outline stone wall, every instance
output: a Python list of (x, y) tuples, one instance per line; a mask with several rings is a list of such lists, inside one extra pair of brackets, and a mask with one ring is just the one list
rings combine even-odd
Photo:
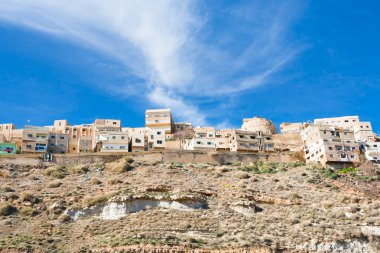
[[(156, 161), (188, 163), (206, 163), (216, 165), (230, 164), (232, 163), (239, 162), (248, 163), (260, 160), (272, 162), (292, 162), (297, 160), (292, 152), (260, 153), (247, 153), (225, 152), (217, 152), (174, 150), (165, 150), (161, 151), (157, 151), (134, 153), (112, 154), (83, 154), (75, 155), (71, 154), (65, 155), (55, 155), (53, 158), (53, 164), (72, 166), (80, 164), (99, 163), (106, 163), (116, 161), (124, 157), (130, 157), (137, 161), (157, 162)], [(25, 157), (22, 155), (18, 155), (13, 157), (0, 157), (0, 164), (6, 164), (29, 165), (36, 166), (44, 164), (41, 158), (37, 156), (33, 157)]]

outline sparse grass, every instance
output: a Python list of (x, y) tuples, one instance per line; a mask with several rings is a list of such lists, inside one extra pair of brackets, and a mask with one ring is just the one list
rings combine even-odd
[(21, 215), (26, 216), (34, 216), (38, 214), (38, 213), (39, 212), (31, 207), (24, 207), (22, 208), (21, 208), (19, 212), (20, 212)]
[(268, 162), (266, 163), (260, 160), (255, 163), (253, 163), (249, 165), (239, 167), (238, 169), (244, 171), (249, 172), (255, 174), (273, 174), (284, 171), (287, 171), (287, 169), (301, 166), (305, 166), (303, 162), (282, 163)]
[(52, 181), (54, 182), (50, 182), (48, 185), (48, 188), (57, 188), (61, 186), (62, 184), (62, 182), (58, 181)]
[(88, 172), (89, 171), (89, 167), (84, 165), (76, 165), (78, 166), (70, 167), (68, 169), (68, 173), (71, 174), (84, 174)]
[(338, 171), (339, 174), (355, 173), (357, 172), (357, 168), (351, 167), (346, 167), (348, 168), (344, 168)]
[(108, 184), (110, 185), (114, 185), (119, 184), (124, 182), (117, 177), (111, 177), (113, 178), (109, 178), (107, 181)]
[(7, 203), (0, 203), (0, 216), (8, 216), (18, 211), (17, 210), (14, 206), (13, 206)]
[(117, 192), (110, 192), (110, 193), (93, 196), (88, 196), (83, 199), (85, 200), (83, 200), (86, 207), (89, 207), (101, 204), (107, 202), (109, 199), (119, 193)]
[(29, 202), (33, 204), (36, 204), (40, 202), (39, 198), (37, 197), (33, 194), (29, 192), (23, 192), (20, 197), (20, 201), (25, 202)]
[(63, 178), (68, 174), (67, 169), (65, 166), (54, 166), (46, 169), (44, 173), (46, 175), (54, 178), (61, 179)]
[(123, 158), (115, 162), (108, 163), (105, 165), (105, 169), (110, 172), (119, 174), (124, 173), (133, 169), (134, 168), (131, 164), (131, 160), (133, 163), (133, 159), (129, 158), (127, 159)]

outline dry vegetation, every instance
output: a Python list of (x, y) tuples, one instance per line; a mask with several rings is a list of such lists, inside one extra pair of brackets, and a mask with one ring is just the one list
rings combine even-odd
[[(37, 252), (95, 251), (108, 248), (116, 250), (138, 245), (142, 247), (162, 247), (166, 246), (192, 248), (224, 248), (228, 249), (246, 247), (261, 249), (265, 252), (272, 252), (276, 249), (285, 252), (310, 252), (314, 245), (328, 245), (335, 242), (345, 245), (353, 240), (364, 245), (363, 252), (369, 249), (364, 246), (369, 245), (375, 249), (377, 239), (364, 234), (362, 227), (380, 226), (380, 199), (379, 170), (373, 167), (347, 168), (339, 172), (330, 171), (315, 165), (306, 165), (302, 163), (267, 163), (260, 161), (249, 164), (236, 163), (223, 166), (214, 166), (207, 164), (194, 164), (151, 162), (138, 162), (128, 158), (123, 158), (115, 162), (102, 164), (81, 164), (74, 167), (60, 166), (40, 167), (5, 165), (0, 168), (0, 251), (29, 251), (33, 249)], [(207, 208), (188, 211), (155, 207), (131, 214), (116, 220), (105, 220), (94, 217), (84, 217), (74, 221), (66, 212), (71, 210), (98, 206), (116, 197), (129, 196), (155, 196), (159, 199), (190, 195), (200, 196), (207, 201)]]

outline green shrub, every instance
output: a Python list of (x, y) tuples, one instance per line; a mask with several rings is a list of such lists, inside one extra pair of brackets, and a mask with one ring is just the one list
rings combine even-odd
[(23, 207), (22, 209), (21, 207), (20, 213), (21, 215), (26, 216), (34, 216), (38, 214), (38, 211), (30, 207)]
[(7, 216), (12, 214), (18, 211), (17, 210), (14, 206), (13, 206), (7, 203), (0, 203), (0, 216)]
[(356, 175), (357, 169), (357, 168), (352, 167), (349, 167), (341, 169), (338, 173), (343, 174), (351, 173), (355, 173)]
[(335, 180), (340, 176), (334, 171), (330, 169), (326, 169), (328, 170), (325, 170), (324, 174), (325, 178), (329, 178)]

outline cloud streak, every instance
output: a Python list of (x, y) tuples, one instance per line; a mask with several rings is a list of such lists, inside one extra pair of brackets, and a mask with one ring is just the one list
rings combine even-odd
[[(278, 71), (298, 53), (298, 47), (290, 43), (286, 37), (289, 29), (293, 22), (298, 3), (293, 1), (293, 5), (271, 2), (267, 3), (256, 1), (243, 2), (227, 8), (217, 8), (217, 6), (209, 6), (195, 0), (172, 1), (168, 0), (111, 0), (107, 1), (93, 0), (78, 0), (74, 3), (65, 1), (35, 0), (31, 1), (17, 0), (5, 0), (0, 6), (0, 20), (43, 32), (93, 49), (120, 61), (131, 74), (144, 82), (134, 85), (134, 89), (139, 91), (147, 97), (151, 103), (159, 107), (171, 107), (178, 118), (192, 121), (200, 125), (207, 124), (206, 116), (197, 106), (190, 103), (193, 98), (206, 98), (221, 97), (251, 89), (266, 83), (269, 77)], [(119, 84), (107, 87), (114, 93), (118, 91), (122, 94), (128, 92), (129, 87)]]

